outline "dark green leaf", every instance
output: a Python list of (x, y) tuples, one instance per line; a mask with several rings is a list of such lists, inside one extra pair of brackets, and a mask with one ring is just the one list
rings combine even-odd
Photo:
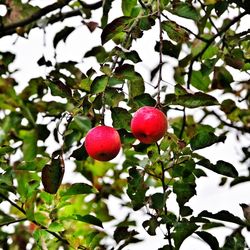
[(130, 122), (132, 118), (132, 115), (125, 109), (118, 107), (116, 107), (111, 109), (111, 113), (113, 122), (113, 127), (117, 128), (118, 129), (124, 128), (125, 129), (130, 130)]
[(215, 67), (214, 69), (214, 73), (212, 83), (212, 89), (220, 89), (231, 90), (231, 86), (230, 85), (234, 80), (232, 75), (231, 74), (225, 67), (221, 66), (222, 67)]
[(182, 207), (185, 203), (189, 201), (189, 199), (193, 197), (196, 193), (195, 187), (197, 186), (195, 184), (191, 184), (178, 181), (176, 181), (173, 186), (173, 191), (177, 196), (177, 201), (180, 207)]
[(148, 187), (144, 181), (144, 174), (140, 171), (134, 167), (129, 169), (128, 186), (127, 193), (131, 200), (132, 205), (134, 210), (138, 210), (142, 207), (143, 207), (145, 200), (145, 195), (148, 188)]
[(89, 214), (88, 215), (84, 215), (84, 216), (77, 214), (75, 214), (71, 217), (75, 220), (76, 220), (90, 224), (101, 227), (102, 229), (103, 227), (101, 220), (94, 216)]
[(149, 235), (154, 236), (156, 235), (156, 230), (159, 225), (159, 222), (158, 224), (157, 218), (153, 217), (152, 218), (143, 222), (142, 224), (145, 229), (148, 233)]
[(122, 242), (120, 241), (125, 240), (125, 243), (123, 245), (124, 247), (130, 243), (136, 243), (140, 241), (140, 240), (134, 237), (134, 236), (138, 234), (139, 233), (134, 230), (130, 230), (129, 232), (129, 227), (127, 226), (118, 226), (115, 230), (113, 236), (113, 237), (116, 242), (117, 243)]
[(247, 249), (249, 248), (247, 244), (246, 243), (246, 238), (242, 235), (241, 231), (237, 231), (235, 232), (234, 232), (230, 235), (226, 237), (224, 246), (220, 249), (223, 250), (238, 250)]
[(238, 176), (240, 177), (236, 177), (230, 184), (231, 187), (241, 183), (248, 182), (250, 181), (250, 176)]
[(139, 73), (134, 70), (134, 66), (129, 64), (124, 64), (121, 66), (116, 68), (115, 73), (116, 78), (124, 80), (129, 80), (128, 83), (129, 95), (132, 99), (133, 98), (136, 96), (143, 94), (145, 90), (144, 81), (142, 77)]
[(5, 154), (12, 153), (15, 149), (9, 146), (5, 146), (5, 145), (1, 147), (0, 148), (0, 156), (4, 156)]
[(103, 76), (99, 76), (94, 79), (91, 85), (91, 89), (90, 87), (92, 93), (94, 94), (98, 94), (104, 92), (104, 90), (105, 90), (108, 83), (108, 76), (102, 75)]
[(165, 205), (166, 199), (163, 193), (154, 193), (151, 197), (151, 207), (156, 210), (160, 210), (163, 209), (164, 205)]
[(175, 243), (175, 247), (176, 249), (180, 249), (180, 247), (185, 239), (187, 238), (195, 232), (199, 227), (195, 223), (187, 222), (178, 222), (176, 226), (175, 227), (175, 233), (173, 234), (173, 238)]
[(53, 40), (53, 45), (55, 49), (56, 47), (61, 40), (63, 40), (65, 42), (67, 38), (75, 29), (75, 27), (71, 27), (65, 26), (67, 27), (64, 27), (61, 31), (56, 34)]
[(103, 29), (107, 24), (109, 15), (110, 8), (111, 10), (112, 2), (115, 0), (105, 0), (104, 2), (103, 0), (102, 7), (103, 11), (101, 21), (101, 25)]
[(195, 21), (197, 21), (199, 18), (199, 14), (196, 8), (195, 8), (190, 4), (192, 3), (186, 2), (177, 2), (175, 5), (174, 10), (174, 14), (178, 15), (178, 16), (194, 20)]
[(65, 192), (60, 195), (63, 196), (68, 196), (82, 194), (87, 194), (94, 193), (93, 187), (87, 184), (83, 183), (75, 183), (71, 185)]
[(238, 177), (238, 173), (234, 166), (231, 164), (227, 162), (221, 160), (217, 161), (217, 163), (215, 165), (211, 163), (210, 162), (209, 160), (204, 158), (205, 159), (200, 160), (197, 164), (207, 168), (219, 174), (234, 178)]
[(231, 222), (240, 225), (245, 225), (244, 221), (242, 221), (239, 217), (235, 216), (229, 212), (225, 210), (223, 210), (219, 212), (214, 214), (210, 212), (206, 211), (203, 211), (197, 216), (202, 217), (203, 217), (215, 219), (217, 220)]
[(163, 21), (162, 23), (162, 27), (164, 31), (166, 31), (170, 39), (178, 43), (182, 43), (188, 40), (188, 35), (187, 31), (180, 27), (176, 22), (170, 21)]
[(217, 99), (212, 96), (201, 92), (198, 92), (194, 94), (189, 94), (179, 95), (169, 94), (165, 96), (165, 104), (168, 105), (179, 105), (190, 108), (195, 108), (203, 106), (208, 106), (217, 105), (219, 104), (217, 100)]
[(184, 206), (180, 208), (180, 213), (182, 217), (184, 217), (192, 215), (193, 211), (190, 207), (186, 206)]
[(198, 133), (193, 137), (192, 137), (190, 141), (190, 145), (192, 149), (192, 150), (196, 150), (211, 146), (212, 145), (219, 142), (224, 142), (226, 138), (225, 136), (216, 136), (214, 133), (205, 131), (202, 131)]
[(107, 88), (105, 92), (105, 100), (106, 104), (113, 108), (118, 106), (120, 102), (124, 100), (125, 96), (123, 92), (122, 91), (120, 92), (114, 88)]
[(54, 159), (53, 157), (51, 164), (45, 166), (42, 170), (42, 181), (45, 191), (52, 194), (55, 194), (60, 186), (63, 178), (64, 172), (64, 161), (61, 155), (58, 159)]
[(133, 100), (133, 104), (135, 104), (135, 109), (139, 109), (140, 107), (147, 106), (153, 106), (153, 108), (156, 104), (156, 100), (154, 99), (153, 98), (150, 94), (146, 93), (143, 94), (135, 96)]
[[(177, 59), (178, 59), (181, 49), (181, 44), (174, 45), (171, 41), (165, 40), (163, 40), (162, 45), (163, 46), (162, 53), (165, 55), (176, 58)], [(155, 46), (155, 51), (159, 52), (160, 48), (160, 42), (157, 41), (156, 45)]]
[(129, 17), (123, 16), (118, 18), (117, 18), (110, 23), (104, 28), (102, 32), (101, 37), (102, 44), (106, 44), (105, 43), (113, 38), (114, 38), (114, 36), (121, 32), (125, 32), (123, 31), (126, 30), (126, 27), (132, 19)]
[(104, 63), (107, 59), (109, 55), (109, 53), (107, 53), (103, 46), (97, 46), (95, 47), (94, 47), (89, 51), (85, 53), (84, 57), (86, 57), (95, 56), (98, 62), (100, 63)]
[(219, 248), (219, 244), (217, 240), (213, 235), (209, 233), (204, 231), (199, 231), (201, 232), (196, 232), (197, 235), (209, 245), (212, 250), (218, 250)]

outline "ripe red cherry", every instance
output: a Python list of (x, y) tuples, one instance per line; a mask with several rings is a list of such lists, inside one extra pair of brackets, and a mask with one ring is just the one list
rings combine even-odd
[(167, 117), (166, 116), (163, 112), (156, 108), (148, 106), (145, 106), (136, 111), (131, 121), (131, 130), (134, 136), (141, 142), (145, 144), (151, 144), (156, 142), (164, 136), (168, 127)]
[(116, 157), (118, 154), (120, 150), (121, 146), (120, 137), (118, 133), (114, 128), (107, 126), (101, 125), (103, 126), (98, 126), (90, 130), (87, 134), (85, 140), (85, 147), (88, 154), (94, 159), (101, 161), (108, 161)]

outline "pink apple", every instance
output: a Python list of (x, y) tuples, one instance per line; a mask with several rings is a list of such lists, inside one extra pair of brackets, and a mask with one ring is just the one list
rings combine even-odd
[(114, 128), (107, 126), (101, 125), (103, 126), (98, 126), (90, 130), (87, 134), (85, 140), (85, 146), (86, 150), (90, 157), (97, 160), (102, 161), (108, 161), (116, 157), (120, 150), (121, 146), (120, 137), (118, 133)]
[(163, 112), (156, 108), (148, 106), (145, 106), (136, 111), (131, 121), (131, 130), (134, 136), (141, 142), (145, 144), (151, 144), (156, 142), (163, 137), (167, 130), (168, 126), (167, 118), (165, 114)]

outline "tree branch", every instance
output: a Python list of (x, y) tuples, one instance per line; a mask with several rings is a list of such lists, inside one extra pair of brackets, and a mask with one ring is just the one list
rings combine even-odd
[(231, 123), (229, 123), (223, 120), (220, 115), (219, 116), (216, 112), (212, 111), (211, 110), (210, 114), (215, 116), (222, 124), (228, 127), (229, 127), (233, 128), (244, 133), (250, 133), (250, 127), (240, 127), (235, 125)]
[(28, 220), (26, 219), (28, 218), (23, 218), (19, 219), (7, 222), (0, 224), (0, 227), (7, 226), (11, 224), (18, 223), (24, 221)]
[[(46, 227), (35, 221), (32, 221), (32, 222), (52, 235), (60, 241), (66, 245), (70, 246), (70, 244), (67, 240), (63, 238), (58, 234), (47, 229)], [(4, 194), (0, 193), (0, 197), (3, 199), (7, 201), (13, 206), (25, 215), (26, 215), (26, 211), (21, 207), (12, 201), (6, 196)], [(9, 223), (13, 223), (25, 220), (28, 218), (23, 218), (22, 219), (12, 222)], [(83, 249), (85, 249), (87, 248), (84, 248), (82, 245)], [(0, 226), (4, 226), (2, 225), (0, 225)]]
[[(58, 1), (55, 3), (47, 6), (34, 13), (30, 16), (14, 23), (9, 24), (4, 26), (0, 26), (0, 38), (9, 35), (16, 33), (16, 28), (21, 27), (23, 27), (36, 21), (45, 16), (51, 12), (62, 8), (67, 5), (68, 5), (71, 0), (60, 0), (62, 1)], [(78, 9), (74, 10), (73, 10), (66, 13), (61, 13), (51, 17), (51, 19), (47, 22), (51, 24), (64, 19), (67, 18), (79, 15), (82, 15), (81, 11)], [(87, 3), (81, 1), (81, 4), (85, 9), (89, 9), (93, 10), (98, 8), (102, 6), (102, 0), (92, 4), (85, 4)], [(37, 26), (36, 24), (35, 27)]]
[(225, 32), (232, 26), (237, 22), (244, 16), (248, 13), (246, 12), (247, 11), (243, 12), (239, 15), (235, 17), (232, 21), (223, 27), (218, 33), (214, 35), (211, 39), (207, 40), (205, 47), (195, 56), (192, 59), (189, 66), (188, 75), (187, 84), (187, 88), (190, 89), (191, 78), (193, 67), (194, 62), (198, 60), (206, 51), (209, 47), (215, 40), (216, 38), (220, 36)]

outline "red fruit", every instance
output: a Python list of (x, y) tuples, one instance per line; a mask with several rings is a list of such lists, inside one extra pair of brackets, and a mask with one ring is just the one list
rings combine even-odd
[(136, 111), (131, 121), (131, 130), (134, 136), (141, 142), (145, 144), (151, 144), (156, 142), (164, 136), (168, 127), (167, 117), (166, 116), (163, 112), (156, 108), (148, 106), (145, 106)]
[(108, 161), (116, 157), (120, 150), (121, 146), (120, 137), (117, 131), (113, 128), (108, 126), (105, 126), (101, 125), (103, 126), (98, 126), (90, 130), (87, 134), (85, 140), (85, 147), (88, 154), (94, 159), (101, 161)]

